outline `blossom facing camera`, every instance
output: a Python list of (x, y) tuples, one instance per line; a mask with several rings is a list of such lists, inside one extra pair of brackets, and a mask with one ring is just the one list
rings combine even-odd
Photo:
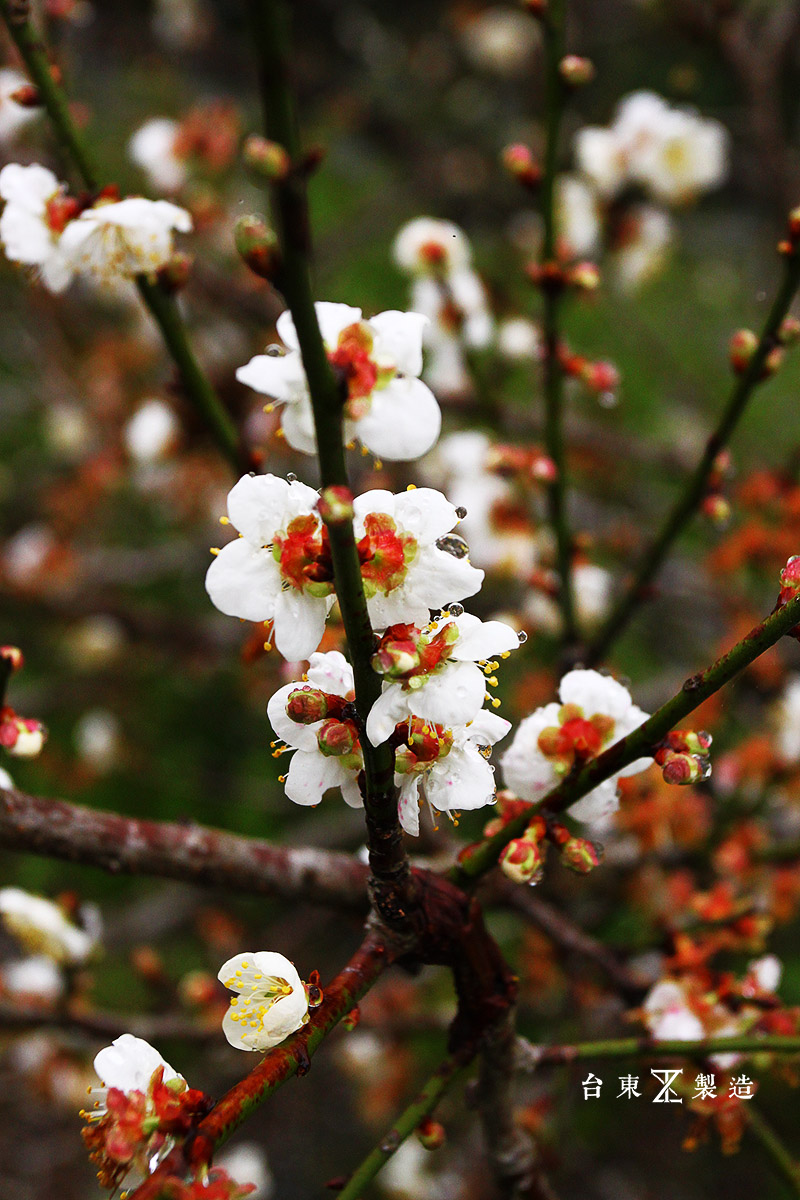
[(278, 952), (261, 951), (236, 955), (220, 967), (218, 978), (223, 985), (236, 994), (231, 998), (229, 1010), (223, 1019), (223, 1031), (230, 1045), (243, 1050), (264, 1051), (277, 1045), (308, 1022), (308, 1000), (305, 987), (294, 965)]
[[(419, 378), (422, 368), (422, 334), (428, 318), (416, 312), (386, 311), (366, 321), (360, 309), (343, 304), (318, 302), (315, 308), (328, 359), (344, 394), (345, 440), (358, 439), (373, 455), (390, 460), (413, 460), (425, 454), (435, 443), (441, 427), (441, 414), (434, 395)], [(278, 318), (277, 329), (287, 353), (258, 355), (236, 371), (236, 379), (284, 406), (281, 429), (292, 448), (311, 455), (317, 451), (311, 401), (294, 323), (288, 310)]]
[(61, 237), (60, 248), (73, 269), (89, 274), (102, 283), (109, 283), (119, 277), (132, 278), (137, 275), (153, 273), (168, 263), (173, 253), (174, 232), (190, 232), (193, 224), (189, 212), (165, 200), (152, 201), (141, 197), (131, 197), (115, 202), (101, 200), (68, 223)]
[[(629, 692), (622, 684), (595, 671), (578, 669), (565, 674), (559, 688), (560, 704), (552, 703), (540, 708), (523, 720), (501, 762), (505, 782), (522, 800), (537, 801), (560, 782), (575, 766), (581, 766), (638, 727), (648, 717), (633, 702)], [(638, 759), (598, 786), (570, 807), (570, 814), (581, 822), (601, 821), (618, 807), (616, 780), (645, 770), (653, 760), (649, 757)]]
[(333, 572), (326, 531), (316, 509), (319, 498), (315, 490), (296, 480), (290, 482), (272, 475), (254, 476), (245, 475), (228, 494), (228, 519), (241, 536), (221, 549), (206, 574), (206, 588), (214, 605), (223, 613), (249, 621), (274, 621), (274, 641), (280, 653), (290, 662), (308, 658), (318, 647), (334, 595)]

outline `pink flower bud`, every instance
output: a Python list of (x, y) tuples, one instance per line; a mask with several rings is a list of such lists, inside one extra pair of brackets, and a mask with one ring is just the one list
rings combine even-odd
[(619, 387), (620, 381), (619, 371), (612, 362), (601, 360), (591, 362), (587, 361), (583, 366), (581, 373), (581, 377), (584, 383), (590, 390), (599, 394), (604, 393), (615, 393)]
[(22, 85), (10, 94), (8, 98), (17, 104), (24, 108), (37, 108), (42, 106), (41, 95), (37, 87), (31, 84), (27, 83)]
[(341, 757), (351, 754), (357, 746), (358, 739), (354, 728), (350, 722), (343, 722), (332, 719), (326, 721), (317, 734), (317, 740), (320, 752), (327, 757)]
[(778, 339), (782, 345), (787, 347), (795, 345), (800, 339), (800, 319), (790, 315), (783, 319), (778, 332)]
[(326, 694), (319, 689), (311, 688), (298, 688), (289, 694), (286, 707), (288, 716), (299, 724), (309, 724), (325, 719), (328, 714), (328, 703)]
[(291, 160), (285, 148), (277, 143), (257, 135), (252, 135), (244, 142), (243, 155), (245, 164), (272, 182), (281, 182), (287, 177), (291, 168)]
[(15, 672), (21, 669), (24, 664), (24, 660), (22, 652), (18, 647), (9, 645), (0, 646), (0, 656), (9, 666), (11, 671)]
[(696, 756), (685, 752), (677, 753), (666, 751), (662, 765), (662, 775), (666, 783), (677, 785), (691, 785), (701, 780), (706, 775), (703, 760)]
[(580, 291), (589, 292), (595, 291), (600, 286), (600, 271), (595, 263), (588, 261), (576, 263), (567, 270), (567, 283)]
[(277, 237), (261, 216), (254, 214), (239, 217), (234, 229), (234, 238), (237, 251), (251, 270), (260, 277), (270, 280), (275, 278), (280, 262), (280, 255)]
[(586, 839), (579, 837), (570, 837), (560, 848), (560, 856), (562, 864), (569, 869), (580, 874), (587, 874), (597, 867), (602, 860), (602, 850), (600, 846)]
[(194, 260), (192, 255), (184, 251), (174, 250), (167, 263), (158, 269), (157, 274), (158, 279), (164, 289), (171, 294), (175, 294), (184, 288), (189, 280)]
[(559, 70), (562, 78), (569, 87), (578, 87), (588, 84), (593, 80), (595, 73), (594, 65), (588, 58), (575, 55), (566, 55), (559, 64)]
[(537, 187), (541, 179), (541, 169), (527, 146), (519, 143), (505, 147), (502, 153), (502, 162), (507, 171), (524, 186), (530, 188)]
[(702, 511), (715, 525), (722, 526), (726, 525), (729, 521), (731, 517), (731, 507), (729, 501), (723, 496), (718, 493), (714, 493), (705, 497), (702, 503)]
[(323, 489), (317, 507), (321, 517), (326, 524), (331, 525), (345, 524), (352, 521), (354, 512), (353, 505), (353, 495), (348, 487), (340, 485), (334, 485)]
[(430, 1117), (426, 1115), (416, 1130), (416, 1134), (420, 1142), (425, 1149), (433, 1151), (441, 1147), (444, 1143), (446, 1139), (446, 1133), (444, 1128), (441, 1124)]
[(746, 371), (759, 344), (757, 335), (750, 329), (740, 329), (733, 334), (729, 343), (729, 357), (730, 363), (735, 373), (742, 374)]
[(518, 883), (534, 884), (542, 880), (546, 843), (523, 837), (511, 840), (504, 849), (500, 859), (500, 866), (504, 874), (510, 879)]

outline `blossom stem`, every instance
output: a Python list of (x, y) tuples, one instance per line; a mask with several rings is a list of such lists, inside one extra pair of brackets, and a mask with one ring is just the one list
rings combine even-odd
[(791, 1188), (795, 1196), (800, 1196), (800, 1162), (793, 1156), (772, 1127), (764, 1118), (757, 1107), (748, 1104), (745, 1108), (748, 1126), (772, 1161), (779, 1173)]
[(642, 558), (629, 586), (609, 615), (587, 652), (585, 662), (589, 667), (603, 659), (650, 593), (655, 579), (672, 546), (694, 515), (703, 499), (716, 458), (729, 442), (755, 389), (762, 380), (766, 359), (776, 345), (776, 335), (800, 286), (800, 253), (796, 250), (785, 259), (784, 276), (765, 322), (755, 351), (746, 369), (737, 380), (717, 425), (707, 442), (703, 455), (653, 542)]
[[(236, 470), (248, 469), (251, 464), (245, 461), (236, 428), (195, 356), (175, 303), (160, 284), (143, 275), (135, 279), (140, 295), (159, 328), (165, 344), (179, 372), (188, 398), (201, 415), (221, 451)], [(58, 139), (77, 171), (84, 186), (93, 193), (101, 187), (101, 174), (70, 112), (66, 94), (53, 76), (46, 47), (26, 13), (27, 5), (16, 5), (10, 0), (0, 0), (0, 14), (36, 87)]]
[(351, 856), (315, 848), (287, 847), (194, 824), (139, 819), (83, 807), (56, 799), (35, 797), (16, 790), (0, 790), (0, 846), (5, 850), (21, 851), (89, 865), (114, 873), (145, 874), (181, 880), (195, 884), (314, 903), (353, 913), (365, 913), (367, 906), (367, 868)]
[[(326, 353), (315, 310), (310, 271), (311, 243), (305, 171), (289, 77), (288, 11), (278, 0), (249, 0), (267, 134), (287, 151), (292, 165), (287, 175), (272, 187), (272, 207), (281, 250), (281, 266), (277, 282), (292, 315), (312, 403), (322, 487), (350, 487), (344, 451), (343, 395)], [(370, 665), (374, 645), (351, 518), (327, 523), (335, 584), (354, 674), (356, 706), (363, 721), (381, 692), (381, 681)], [(398, 820), (394, 775), (394, 754), (388, 742), (375, 749), (361, 736), (366, 782), (365, 806), (370, 864), (376, 880), (403, 887), (409, 879), (408, 866)]]
[[(649, 755), (671, 729), (793, 628), (800, 620), (800, 594), (765, 619), (743, 639), (704, 670), (686, 680), (680, 690), (641, 725), (563, 781), (544, 796), (534, 810), (548, 814), (562, 812), (601, 783), (637, 759)], [(523, 833), (531, 818), (533, 809), (511, 821), (499, 832), (468, 851), (458, 866), (452, 869), (448, 878), (462, 885), (478, 877), (494, 865), (506, 844)]]
[[(559, 603), (563, 625), (563, 639), (567, 648), (575, 645), (578, 635), (574, 606), (572, 563), (572, 540), (566, 504), (566, 458), (563, 434), (563, 373), (559, 359), (561, 300), (560, 289), (543, 286), (543, 377), (545, 408), (544, 438), (547, 451), (555, 466), (555, 474), (547, 489), (549, 519), (556, 539), (556, 550), (559, 579)], [(542, 265), (555, 262), (557, 251), (556, 207), (555, 199), (561, 126), (565, 102), (565, 86), (559, 69), (564, 50), (565, 28), (565, 0), (549, 0), (542, 22), (546, 63), (546, 136), (540, 196), (543, 224)]]
[(358, 1200), (363, 1194), (368, 1185), (409, 1136), (414, 1132), (424, 1118), (432, 1113), (446, 1092), (465, 1077), (472, 1055), (451, 1055), (443, 1060), (422, 1087), (414, 1099), (397, 1118), (391, 1127), (364, 1159), (336, 1194), (339, 1200)]

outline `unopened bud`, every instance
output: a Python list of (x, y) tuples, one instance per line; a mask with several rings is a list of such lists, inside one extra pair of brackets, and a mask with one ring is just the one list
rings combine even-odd
[(298, 724), (310, 724), (325, 719), (328, 713), (328, 704), (326, 694), (317, 688), (298, 688), (289, 694), (286, 707), (287, 715)]
[(425, 1116), (415, 1131), (420, 1142), (425, 1149), (433, 1151), (440, 1148), (444, 1143), (446, 1139), (446, 1133), (442, 1124), (436, 1121), (429, 1116)]
[(744, 373), (747, 369), (759, 343), (758, 337), (751, 329), (740, 329), (733, 334), (729, 343), (729, 357), (732, 368), (738, 374)]
[(22, 652), (18, 647), (10, 645), (0, 646), (0, 656), (8, 666), (13, 673), (20, 670), (24, 664), (24, 660)]
[(503, 165), (512, 176), (526, 188), (536, 188), (541, 181), (541, 169), (528, 147), (521, 143), (517, 143), (506, 147), (503, 151), (501, 158)]
[(779, 578), (782, 590), (786, 590), (796, 594), (800, 591), (800, 555), (790, 557), (780, 574)]
[(354, 513), (353, 502), (353, 495), (348, 487), (341, 485), (333, 485), (323, 489), (317, 507), (321, 517), (326, 524), (331, 525), (345, 524), (352, 521)]
[(162, 982), (167, 978), (163, 961), (160, 955), (152, 946), (140, 945), (133, 949), (130, 957), (131, 965), (136, 973), (147, 982), (154, 984)]
[(674, 751), (686, 751), (693, 754), (706, 755), (710, 749), (713, 741), (711, 734), (706, 731), (682, 730), (674, 730), (668, 734), (664, 741), (665, 747)]
[(37, 87), (27, 82), (19, 87), (7, 96), (11, 101), (24, 108), (36, 108), (42, 105), (41, 95)]
[(530, 468), (532, 478), (543, 483), (553, 483), (557, 477), (558, 473), (557, 467), (553, 459), (543, 453), (535, 457)]
[(715, 525), (722, 526), (726, 525), (729, 521), (731, 516), (731, 506), (729, 502), (725, 497), (718, 493), (714, 493), (705, 497), (702, 503), (702, 511)]
[(308, 981), (305, 985), (305, 989), (309, 1008), (313, 1009), (319, 1007), (323, 1003), (324, 995), (323, 990), (320, 984), (320, 975), (318, 970), (311, 970)]
[(327, 757), (341, 757), (352, 753), (356, 745), (357, 740), (355, 732), (350, 723), (330, 719), (325, 722), (317, 734), (317, 740), (320, 752)]
[(377, 673), (392, 678), (401, 678), (408, 675), (420, 665), (420, 656), (416, 640), (411, 639), (392, 638), (382, 641), (377, 652), (372, 659), (372, 666)]
[(361, 1012), (359, 1006), (357, 1005), (348, 1012), (342, 1021), (343, 1028), (348, 1031), (353, 1031), (359, 1025), (361, 1017)]
[(580, 874), (587, 874), (597, 867), (602, 860), (602, 850), (600, 846), (584, 838), (578, 837), (571, 837), (560, 846), (560, 856), (562, 864), (569, 869)]
[(504, 849), (500, 858), (500, 866), (504, 874), (510, 879), (517, 883), (536, 884), (542, 879), (546, 844), (526, 837), (511, 840)]
[(697, 756), (687, 753), (678, 753), (668, 752), (662, 764), (662, 775), (666, 783), (677, 785), (690, 785), (700, 781), (707, 775), (704, 762)]
[(790, 236), (794, 239), (800, 237), (800, 205), (790, 211), (788, 218), (788, 228)]
[(585, 362), (581, 371), (581, 379), (590, 390), (599, 394), (616, 392), (620, 384), (620, 373), (613, 363), (603, 360)]
[(236, 248), (241, 257), (250, 269), (258, 276), (269, 280), (274, 279), (280, 263), (280, 254), (277, 236), (269, 227), (264, 219), (256, 214), (239, 217), (234, 228), (234, 236)]
[(206, 971), (194, 970), (183, 976), (178, 985), (179, 993), (185, 1004), (203, 1008), (213, 1003), (219, 996), (219, 988), (215, 977)]
[(574, 55), (566, 55), (559, 64), (559, 71), (564, 82), (571, 87), (583, 86), (591, 82), (595, 75), (595, 69), (591, 60), (585, 57)]
[(800, 320), (796, 317), (790, 315), (784, 318), (779, 328), (777, 336), (779, 341), (783, 346), (788, 347), (793, 346), (800, 341)]
[(291, 161), (288, 153), (284, 147), (277, 143), (258, 135), (251, 135), (245, 141), (243, 149), (243, 156), (245, 164), (272, 182), (281, 182), (286, 178), (291, 168)]
[(166, 263), (157, 270), (157, 277), (163, 288), (170, 294), (175, 294), (184, 288), (188, 282), (194, 260), (192, 255), (184, 251), (175, 250)]
[(37, 720), (15, 717), (10, 720), (4, 720), (0, 726), (0, 743), (10, 755), (15, 757), (28, 758), (36, 757), (41, 751), (46, 739), (46, 730)]

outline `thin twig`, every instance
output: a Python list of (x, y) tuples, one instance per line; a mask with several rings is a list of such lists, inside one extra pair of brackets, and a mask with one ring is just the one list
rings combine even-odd
[(446, 1092), (460, 1080), (466, 1072), (470, 1060), (464, 1056), (451, 1055), (443, 1060), (423, 1086), (415, 1098), (397, 1118), (391, 1127), (350, 1176), (342, 1188), (337, 1191), (338, 1200), (359, 1200), (365, 1189), (392, 1156), (421, 1123), (424, 1118), (432, 1113)]
[(775, 1166), (796, 1196), (800, 1196), (800, 1164), (784, 1145), (778, 1135), (756, 1107), (750, 1104), (745, 1110), (748, 1125)]
[[(236, 428), (195, 356), (174, 300), (157, 281), (143, 275), (136, 278), (138, 290), (161, 332), (166, 346), (178, 369), (188, 398), (202, 416), (221, 451), (236, 470), (246, 469), (250, 465), (243, 452)], [(96, 192), (101, 185), (101, 174), (70, 112), (67, 96), (54, 78), (47, 50), (39, 34), (25, 12), (26, 6), (15, 5), (11, 0), (0, 0), (0, 13), (34, 83), (62, 148), (73, 164), (84, 186), (91, 192)]]
[(31, 796), (16, 790), (0, 789), (0, 848), (60, 858), (117, 873), (156, 875), (197, 884), (320, 904), (363, 914), (367, 904), (367, 868), (349, 855), (308, 847), (286, 847), (199, 825), (139, 819), (87, 808), (60, 800)]
[(760, 381), (767, 356), (776, 344), (776, 335), (800, 285), (800, 254), (796, 251), (785, 259), (784, 276), (762, 330), (758, 345), (746, 369), (736, 382), (716, 428), (708, 440), (702, 457), (652, 544), (643, 557), (629, 586), (608, 617), (585, 655), (586, 665), (592, 665), (602, 660), (649, 594), (652, 584), (673, 544), (696, 512), (706, 492), (708, 481), (718, 455), (726, 447), (753, 393)]
[[(558, 598), (562, 617), (564, 643), (567, 648), (574, 647), (578, 636), (574, 606), (572, 570), (572, 540), (566, 504), (566, 459), (563, 435), (563, 372), (559, 358), (561, 295), (560, 290), (544, 285), (543, 290), (543, 363), (545, 414), (545, 446), (557, 470), (547, 489), (549, 518), (556, 539), (559, 586)], [(542, 265), (557, 261), (556, 190), (560, 133), (566, 93), (560, 65), (564, 52), (565, 0), (549, 0), (542, 23), (546, 64), (546, 109), (547, 119), (544, 164), (540, 195), (543, 224)]]
[(0, 1003), (0, 1030), (62, 1029), (72, 1033), (83, 1033), (95, 1040), (112, 1040), (126, 1032), (154, 1043), (170, 1040), (184, 1040), (192, 1042), (219, 1041), (219, 1026), (216, 1020), (212, 1026), (202, 1025), (179, 1016), (130, 1014), (91, 1010), (83, 1012), (68, 1008), (43, 1008), (27, 1002), (23, 1007), (2, 999)]
[(541, 1065), (560, 1065), (579, 1060), (601, 1058), (688, 1058), (694, 1060), (716, 1054), (735, 1053), (754, 1056), (769, 1053), (785, 1055), (800, 1055), (800, 1035), (751, 1035), (709, 1038), (697, 1041), (677, 1040), (655, 1040), (648, 1036), (602, 1040), (560, 1045), (532, 1044), (521, 1038), (517, 1042), (516, 1065), (518, 1069), (532, 1070)]
[[(286, 178), (272, 187), (272, 206), (280, 243), (281, 267), (277, 282), (292, 315), (311, 397), (322, 486), (350, 488), (344, 452), (342, 391), (329, 363), (316, 315), (310, 275), (311, 244), (305, 175), (289, 77), (288, 14), (280, 0), (249, 0), (267, 134), (286, 149), (293, 165)], [(328, 529), (336, 590), (354, 673), (356, 705), (363, 721), (380, 694), (381, 682), (371, 665), (374, 637), (369, 618), (351, 518), (329, 521)], [(393, 767), (395, 755), (388, 743), (374, 748), (365, 736), (361, 738), (366, 780), (365, 804), (370, 862), (375, 878), (395, 890), (408, 884), (408, 865), (398, 821)]]
[[(538, 804), (537, 811), (553, 814), (564, 811), (598, 785), (637, 759), (651, 755), (654, 749), (671, 729), (793, 628), (800, 620), (800, 594), (774, 612), (756, 627), (742, 640), (704, 670), (686, 680), (679, 692), (663, 705), (645, 722), (547, 793)], [(525, 812), (507, 824), (500, 832), (478, 844), (462, 856), (459, 866), (452, 869), (448, 877), (465, 887), (494, 865), (506, 844), (523, 833), (531, 818), (531, 812)]]

